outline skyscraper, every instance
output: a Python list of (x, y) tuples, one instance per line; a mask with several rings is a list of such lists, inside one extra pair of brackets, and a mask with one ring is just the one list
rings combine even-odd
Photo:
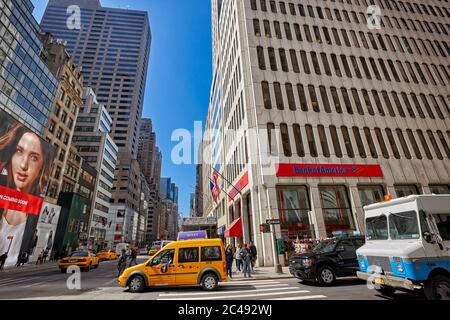
[[(398, 197), (416, 193), (450, 193), (450, 108), (448, 90), (450, 82), (448, 33), (449, 8), (439, 1), (405, 3), (394, 1), (279, 1), (257, 0), (231, 1), (212, 0), (214, 84), (211, 97), (222, 97), (222, 104), (210, 103), (206, 128), (215, 129), (218, 121), (224, 128), (220, 141), (204, 139), (204, 150), (212, 146), (204, 161), (204, 186), (208, 185), (215, 163), (214, 153), (217, 147), (223, 154), (225, 168), (219, 170), (232, 185), (225, 183), (226, 193), (206, 213), (219, 217), (218, 229), (241, 223), (243, 232), (237, 240), (245, 242), (254, 241), (259, 250), (258, 265), (273, 265), (277, 257), (272, 254), (275, 241), (258, 229), (268, 219), (280, 219), (281, 224), (275, 226), (275, 237), (290, 242), (298, 237), (327, 237), (342, 232), (365, 232), (363, 206), (383, 199), (386, 193)], [(381, 12), (381, 20), (368, 18), (368, 8), (376, 4)]]
[(1, 18), (0, 25), (0, 107), (40, 135), (43, 135), (58, 84), (57, 80), (42, 60), (43, 46), (40, 39), (39, 27), (32, 14), (34, 8), (30, 0), (17, 0), (13, 1), (0, 1), (0, 14)]
[[(91, 87), (96, 94), (98, 102), (106, 106), (112, 119), (111, 135), (119, 150), (112, 198), (111, 209), (127, 216), (126, 221), (133, 223), (139, 221), (136, 217), (139, 211), (140, 195), (140, 181), (141, 173), (137, 159), (139, 138), (140, 122), (142, 113), (151, 40), (151, 34), (148, 16), (148, 12), (132, 10), (102, 7), (99, 0), (50, 0), (44, 14), (41, 25), (43, 31), (50, 32), (57, 38), (66, 41), (68, 50), (76, 63), (82, 66), (85, 87)], [(133, 230), (137, 226), (128, 226)]]

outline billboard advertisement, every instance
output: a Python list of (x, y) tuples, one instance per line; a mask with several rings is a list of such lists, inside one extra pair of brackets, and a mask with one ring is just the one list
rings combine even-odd
[(18, 258), (30, 255), (43, 202), (43, 197), (51, 170), (55, 151), (53, 147), (24, 125), (20, 123), (4, 111), (0, 109), (0, 243), (0, 261), (4, 267), (13, 266), (18, 262)]
[(47, 251), (48, 257), (52, 257), (51, 252), (53, 245), (57, 227), (61, 210), (60, 206), (44, 202), (40, 215), (33, 239), (29, 254), (30, 254), (30, 261), (36, 261), (41, 253)]

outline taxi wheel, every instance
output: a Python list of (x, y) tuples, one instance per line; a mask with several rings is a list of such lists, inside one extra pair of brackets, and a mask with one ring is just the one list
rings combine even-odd
[(317, 274), (318, 280), (321, 285), (328, 286), (332, 285), (335, 282), (336, 278), (334, 270), (330, 267), (326, 265), (321, 267), (320, 267)]
[(218, 281), (217, 277), (213, 274), (207, 274), (202, 278), (201, 283), (201, 284), (204, 290), (209, 291), (215, 290), (216, 289), (218, 285)]
[(144, 291), (145, 287), (145, 282), (142, 276), (138, 275), (135, 275), (130, 279), (128, 287), (129, 287), (129, 291), (133, 293), (139, 293)]

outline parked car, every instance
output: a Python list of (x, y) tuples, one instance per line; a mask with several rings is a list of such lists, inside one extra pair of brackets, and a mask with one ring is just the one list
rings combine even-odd
[(100, 261), (107, 260), (114, 260), (118, 258), (118, 254), (115, 251), (111, 250), (106, 250), (98, 253), (97, 256)]
[(119, 283), (121, 287), (128, 287), (130, 292), (142, 292), (146, 287), (158, 285), (178, 286), (185, 285), (201, 285), (203, 289), (208, 291), (216, 289), (219, 281), (227, 281), (225, 254), (223, 244), (221, 239), (200, 239), (198, 240), (187, 240), (171, 242), (144, 263), (133, 267), (127, 268), (118, 279)]
[(366, 242), (363, 236), (353, 236), (351, 237), (334, 238), (321, 241), (312, 248), (310, 252), (292, 255), (289, 260), (290, 265), (289, 268), (291, 274), (299, 279), (308, 281), (317, 281), (322, 285), (329, 286), (335, 283), (336, 277), (343, 276), (356, 276), (356, 273), (359, 269), (356, 253), (356, 250)]
[(94, 268), (98, 268), (99, 264), (99, 260), (97, 256), (93, 252), (89, 251), (75, 251), (68, 256), (60, 260), (58, 265), (62, 273), (65, 273), (68, 267), (73, 266), (77, 266), (81, 269), (84, 269), (88, 271)]

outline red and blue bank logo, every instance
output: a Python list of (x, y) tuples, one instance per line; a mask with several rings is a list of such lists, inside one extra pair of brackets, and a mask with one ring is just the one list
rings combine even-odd
[(337, 164), (339, 165), (331, 164), (278, 164), (277, 166), (276, 173), (277, 177), (294, 177), (298, 176), (305, 177), (384, 177), (380, 165), (355, 165)]

